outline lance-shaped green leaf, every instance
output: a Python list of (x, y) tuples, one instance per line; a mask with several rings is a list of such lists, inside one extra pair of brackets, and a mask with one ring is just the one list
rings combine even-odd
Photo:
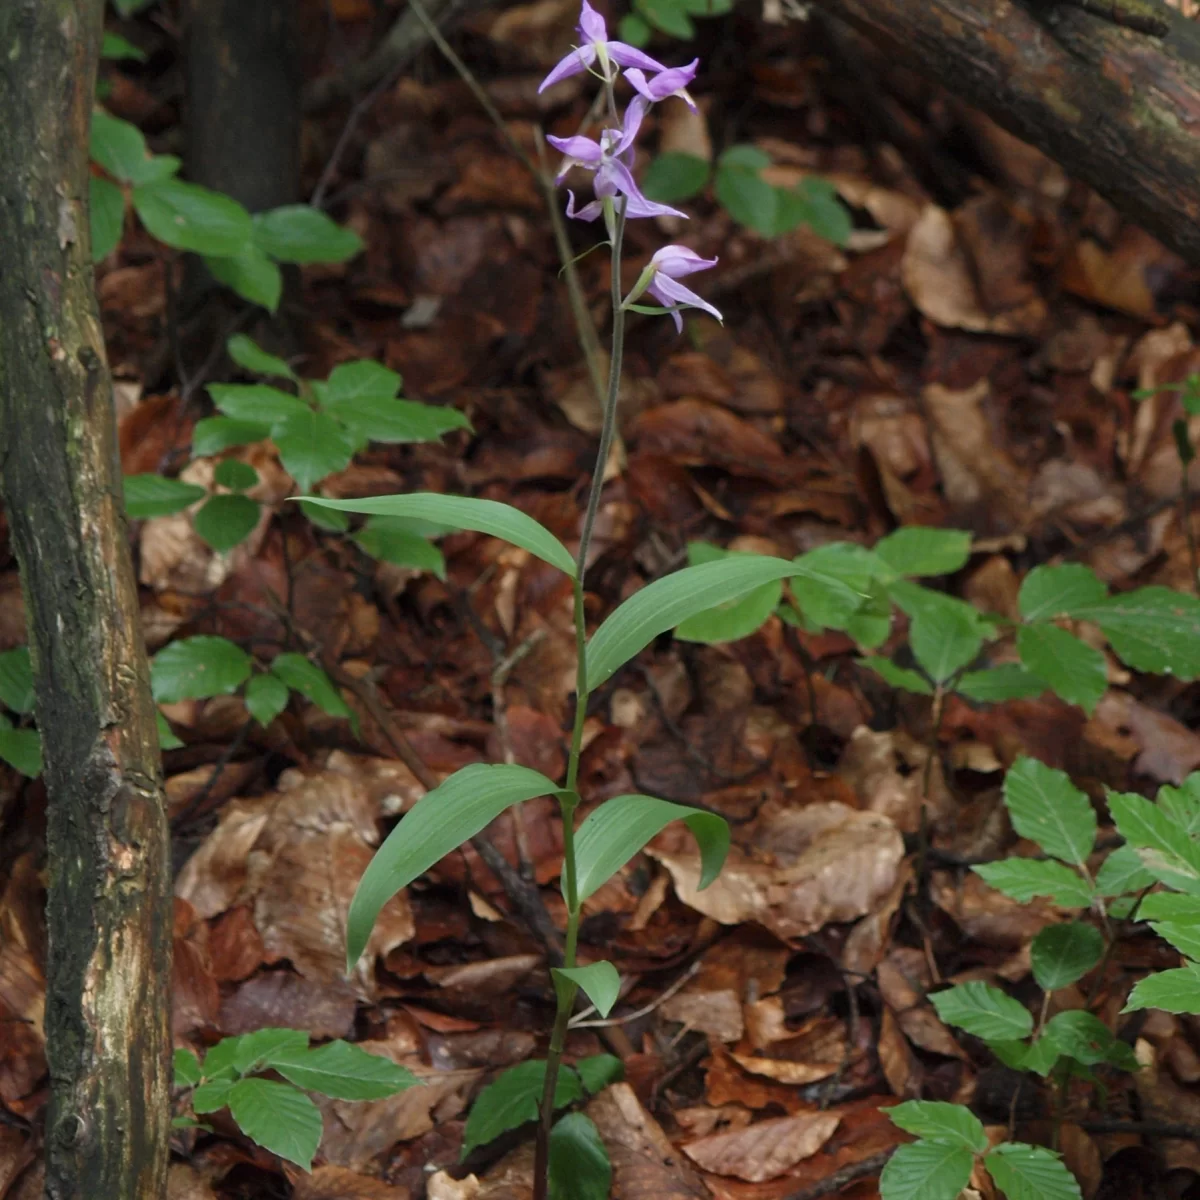
[(1095, 842), (1097, 827), (1095, 813), (1086, 795), (1074, 787), (1066, 773), (1052, 768), (1031, 757), (1020, 757), (1007, 774), (1004, 786), (1004, 798), (1014, 827), (1019, 835), (1035, 842), (1049, 855), (1083, 868)]
[(802, 569), (795, 563), (770, 556), (739, 554), (716, 561), (686, 568), (649, 584), (631, 596), (604, 621), (593, 636), (587, 648), (587, 682), (589, 690), (599, 686), (661, 633), (674, 628), (697, 614), (724, 604), (774, 580), (781, 580), (799, 574)]
[(475, 764), (465, 767), (419, 799), (388, 836), (364, 872), (351, 903), (347, 919), (348, 967), (352, 968), (364, 950), (376, 918), (390, 898), (487, 825), (511, 805), (559, 791), (558, 785), (537, 771), (513, 764)]
[(552, 974), (561, 1003), (568, 1003), (574, 999), (574, 988), (580, 988), (585, 992), (601, 1017), (606, 1018), (618, 998), (620, 990), (620, 976), (613, 964), (606, 961), (599, 961), (588, 965), (571, 968), (552, 968)]
[(577, 574), (575, 561), (560, 540), (536, 520), (512, 506), (484, 499), (427, 493), (344, 500), (332, 500), (316, 497), (306, 498), (309, 504), (336, 510), (372, 515), (410, 517), (432, 522), (452, 529), (479, 532), (510, 542), (573, 577)]
[[(783, 583), (777, 579), (717, 608), (698, 613), (684, 621), (676, 628), (675, 635), (677, 639), (709, 643), (718, 643), (738, 640), (755, 632), (775, 610), (781, 600)], [(691, 542), (688, 546), (689, 565), (693, 566), (729, 557), (731, 552), (705, 542)]]
[(702, 862), (699, 888), (707, 887), (719, 874), (730, 844), (729, 828), (724, 819), (717, 815), (645, 795), (629, 794), (614, 797), (593, 810), (583, 822), (576, 834), (577, 890), (580, 903), (591, 895), (673, 820), (683, 820), (699, 844)]

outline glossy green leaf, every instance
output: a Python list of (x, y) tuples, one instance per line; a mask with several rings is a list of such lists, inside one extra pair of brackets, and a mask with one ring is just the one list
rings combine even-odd
[(270, 1066), (296, 1086), (334, 1098), (349, 1101), (363, 1101), (384, 1098), (420, 1084), (420, 1080), (408, 1070), (385, 1057), (369, 1053), (340, 1039), (313, 1049), (298, 1050), (273, 1056)]
[(288, 363), (283, 359), (266, 351), (247, 335), (238, 333), (227, 339), (226, 347), (231, 359), (246, 370), (262, 376), (284, 378), (295, 382), (298, 378)]
[(205, 1082), (196, 1087), (191, 1097), (191, 1102), (194, 1113), (201, 1115), (220, 1110), (227, 1105), (230, 1091), (237, 1080), (230, 1078)]
[(1152, 927), (1158, 935), (1162, 937), (1187, 958), (1200, 961), (1200, 924), (1178, 921), (1155, 922)]
[(319, 210), (307, 205), (290, 205), (254, 215), (253, 239), (256, 246), (272, 258), (285, 263), (338, 263), (353, 257), (363, 249), (362, 239), (353, 231), (340, 226)]
[(624, 1078), (624, 1069), (622, 1060), (611, 1054), (599, 1054), (582, 1059), (575, 1063), (575, 1069), (588, 1093), (595, 1094), (612, 1083), (620, 1081)]
[(425, 538), (404, 529), (391, 529), (385, 524), (390, 518), (371, 518), (365, 527), (354, 536), (354, 541), (370, 556), (398, 566), (428, 571), (444, 580), (446, 576), (444, 557), (440, 549)]
[(856, 544), (840, 542), (823, 545), (794, 559), (797, 570), (789, 585), (805, 616), (820, 626), (839, 629), (848, 628), (851, 621), (870, 601), (875, 592), (875, 574), (880, 563), (872, 552)]
[(1109, 809), (1118, 830), (1128, 843), (1135, 848), (1142, 863), (1155, 877), (1171, 887), (1200, 896), (1200, 845), (1166, 812), (1157, 805), (1136, 794), (1110, 792), (1107, 797)]
[[(688, 618), (675, 629), (677, 639), (714, 644), (738, 640), (753, 633), (765, 623), (781, 601), (783, 584), (779, 579), (771, 581), (736, 599)], [(731, 557), (731, 552), (706, 542), (691, 542), (688, 546), (689, 564), (694, 566)]]
[(1162, 892), (1153, 892), (1143, 898), (1138, 910), (1138, 919), (1147, 920), (1183, 921), (1200, 923), (1200, 896)]
[(1050, 623), (1022, 626), (1017, 632), (1017, 648), (1022, 664), (1033, 674), (1041, 679), (1063, 700), (1081, 706), (1089, 716), (1107, 689), (1107, 668), (1104, 654), (1066, 631)]
[(880, 1194), (883, 1200), (957, 1200), (969, 1180), (974, 1162), (973, 1152), (963, 1147), (928, 1141), (919, 1141), (897, 1147), (880, 1175)]
[(892, 686), (914, 693), (924, 695), (932, 695), (934, 690), (926, 678), (914, 670), (901, 667), (889, 658), (870, 656), (860, 660), (863, 665), (876, 673)]
[(306, 407), (282, 419), (273, 427), (272, 436), (284, 466), (304, 491), (309, 491), (320, 480), (345, 468), (354, 456), (355, 444), (339, 424), (328, 415)]
[[(1096, 890), (1101, 896), (1112, 897), (1140, 891), (1153, 885), (1157, 878), (1144, 867), (1134, 847), (1126, 844), (1116, 848), (1110, 853), (1096, 873)], [(1200, 920), (1200, 907), (1196, 917)]]
[(321, 1114), (311, 1099), (290, 1085), (258, 1078), (240, 1080), (229, 1089), (227, 1104), (236, 1123), (246, 1136), (269, 1151), (309, 1171), (323, 1132)]
[(995, 1183), (1009, 1200), (1082, 1200), (1079, 1184), (1057, 1154), (1045, 1147), (1006, 1142), (993, 1148), (985, 1157), (985, 1164)]
[(786, 560), (761, 555), (741, 554), (684, 569), (648, 584), (630, 597), (605, 620), (590, 640), (587, 650), (587, 686), (594, 690), (659, 635), (697, 614), (734, 600), (767, 583), (797, 574), (797, 566)]
[(244, 698), (247, 709), (254, 718), (265, 728), (284, 710), (288, 702), (288, 688), (279, 678), (271, 674), (260, 674), (254, 676), (246, 686)]
[(233, 643), (222, 637), (206, 635), (199, 635), (170, 643), (155, 655), (151, 665), (151, 683), (154, 699), (161, 703), (173, 703), (187, 699), (202, 698), (234, 693), (249, 676), (252, 668), (251, 657)]
[(1133, 989), (1123, 1012), (1128, 1012), (1148, 1008), (1156, 1008), (1167, 1012), (1179, 1014), (1200, 1014), (1200, 964), (1189, 962), (1182, 967), (1158, 972), (1139, 981)]
[(125, 199), (121, 188), (109, 180), (94, 175), (89, 177), (89, 210), (92, 258), (97, 263), (118, 247), (123, 230), (125, 209)]
[(239, 254), (232, 256), (205, 256), (205, 264), (213, 277), (242, 297), (272, 313), (276, 312), (282, 295), (283, 277), (279, 266), (255, 246), (249, 245)]
[(995, 667), (964, 673), (959, 679), (955, 687), (957, 693), (979, 703), (999, 703), (1007, 700), (1036, 697), (1048, 689), (1046, 683), (1019, 664), (1002, 664)]
[(214, 481), (220, 486), (237, 491), (243, 491), (255, 486), (259, 480), (258, 472), (251, 465), (234, 458), (228, 458), (218, 463), (214, 471)]
[(619, 996), (621, 983), (620, 976), (613, 964), (606, 961), (599, 961), (585, 966), (570, 968), (552, 968), (551, 972), (562, 1003), (564, 995), (568, 1000), (573, 999), (575, 988), (583, 990), (601, 1017), (606, 1019)]
[(464, 842), (475, 835), (513, 804), (560, 791), (558, 785), (540, 773), (514, 764), (474, 764), (460, 770), (419, 799), (388, 836), (368, 866), (356, 890), (347, 918), (348, 966), (352, 968), (365, 949), (375, 918), (389, 899)]
[(133, 205), (148, 232), (169, 246), (215, 257), (237, 256), (247, 248), (251, 232), (250, 217), (245, 208), (226, 195), (173, 178), (143, 184), (134, 188), (132, 195)]
[(266, 1027), (238, 1037), (232, 1048), (232, 1066), (238, 1075), (245, 1075), (271, 1067), (275, 1058), (280, 1055), (301, 1052), (307, 1049), (310, 1037), (305, 1031), (284, 1027)]
[(1156, 797), (1156, 802), (1161, 810), (1165, 813), (1181, 828), (1194, 837), (1200, 834), (1200, 772), (1188, 777), (1181, 786), (1162, 785)]
[(1092, 603), (1073, 605), (1067, 615), (1097, 623), (1116, 654), (1129, 666), (1140, 671), (1173, 674), (1184, 680), (1200, 677), (1200, 598), (1164, 587), (1147, 587)]
[(33, 673), (28, 646), (21, 646), (0, 654), (0, 703), (12, 711), (21, 714), (33, 712), (35, 700)]
[(276, 656), (271, 665), (271, 672), (288, 687), (300, 693), (326, 713), (336, 717), (351, 718), (351, 710), (335, 685), (324, 670), (302, 655), (294, 652), (285, 652)]
[(978, 981), (974, 981), (930, 994), (928, 997), (942, 1020), (986, 1041), (1014, 1040), (1028, 1037), (1033, 1028), (1033, 1017), (1022, 1004), (998, 989)]
[[(466, 1157), (475, 1147), (488, 1144), (504, 1133), (537, 1118), (539, 1104), (545, 1084), (546, 1063), (541, 1059), (522, 1063), (503, 1072), (479, 1094), (470, 1112), (463, 1135), (462, 1158)], [(556, 1081), (554, 1103), (556, 1109), (583, 1099), (583, 1086), (573, 1069), (562, 1067)]]
[(961, 569), (970, 557), (971, 533), (964, 531), (910, 525), (901, 528), (877, 542), (874, 548), (875, 554), (900, 577), (948, 575)]
[(1075, 615), (1075, 610), (1082, 605), (1092, 605), (1103, 601), (1107, 595), (1107, 587), (1090, 568), (1076, 563), (1057, 566), (1039, 566), (1030, 571), (1022, 583), (1018, 596), (1019, 611), (1026, 621), (1044, 621), (1063, 615)]
[(988, 1139), (982, 1124), (966, 1106), (944, 1102), (911, 1100), (885, 1110), (886, 1115), (898, 1127), (920, 1138), (950, 1146), (960, 1146), (976, 1153), (983, 1153), (988, 1147)]
[(174, 1083), (175, 1088), (192, 1087), (199, 1083), (202, 1077), (200, 1063), (195, 1054), (188, 1049), (180, 1048), (174, 1051), (173, 1059)]
[(658, 203), (675, 204), (690, 199), (702, 191), (707, 184), (711, 170), (710, 163), (704, 159), (688, 153), (669, 151), (655, 157), (645, 171), (641, 186), (644, 195)]
[(42, 745), (40, 733), (33, 729), (15, 729), (6, 717), (0, 715), (0, 759), (6, 762), (20, 773), (30, 778), (36, 778), (41, 775), (43, 768)]
[(193, 523), (196, 533), (218, 553), (226, 553), (245, 540), (258, 524), (261, 510), (257, 502), (241, 494), (224, 494), (211, 497), (195, 514)]
[(577, 573), (575, 561), (562, 543), (547, 529), (531, 517), (512, 506), (488, 500), (431, 493), (410, 494), (346, 500), (329, 500), (313, 497), (311, 502), (322, 507), (348, 512), (376, 515), (419, 518), (460, 530), (469, 530), (494, 536), (522, 548), (572, 577)]
[(232, 1079), (238, 1074), (236, 1064), (239, 1048), (242, 1041), (242, 1035), (224, 1038), (206, 1052), (203, 1064), (203, 1074), (205, 1079), (225, 1078)]
[(270, 435), (270, 423), (238, 419), (223, 416), (202, 419), (193, 427), (193, 456), (202, 457), (217, 454), (229, 448), (253, 443), (267, 439)]
[(1020, 757), (1007, 774), (1004, 786), (1005, 802), (1014, 827), (1019, 835), (1037, 843), (1048, 855), (1083, 868), (1095, 842), (1097, 823), (1092, 805), (1084, 793), (1074, 787), (1065, 773), (1051, 768), (1031, 757)]
[(124, 477), (124, 489), (126, 513), (132, 519), (141, 519), (170, 515), (185, 509), (204, 497), (206, 493), (203, 487), (155, 474), (139, 474)]
[(549, 1141), (548, 1167), (549, 1200), (610, 1200), (612, 1181), (612, 1168), (607, 1150), (593, 1121), (583, 1112), (566, 1114), (552, 1128)]
[(1104, 953), (1104, 937), (1094, 926), (1081, 922), (1070, 922), (1046, 926), (1034, 938), (1031, 948), (1031, 964), (1034, 977), (1039, 986), (1046, 992), (1058, 990), (1078, 981), (1099, 963)]
[(1057, 861), (1011, 857), (1004, 860), (978, 866), (972, 869), (990, 886), (1021, 903), (1028, 903), (1038, 896), (1046, 896), (1062, 907), (1089, 907), (1094, 894), (1091, 884), (1074, 869)]
[(696, 839), (701, 853), (700, 888), (707, 887), (719, 874), (729, 848), (730, 835), (727, 823), (718, 815), (644, 795), (630, 794), (611, 798), (593, 810), (583, 822), (576, 835), (577, 891), (580, 903), (590, 896), (672, 821), (682, 819)]

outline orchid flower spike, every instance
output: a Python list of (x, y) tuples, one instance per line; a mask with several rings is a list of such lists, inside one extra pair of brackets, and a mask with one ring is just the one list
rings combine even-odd
[(591, 7), (587, 0), (582, 0), (581, 16), (577, 28), (583, 43), (567, 55), (551, 70), (538, 89), (539, 93), (564, 79), (590, 69), (598, 61), (601, 76), (608, 84), (614, 80), (616, 73), (612, 65), (659, 72), (666, 70), (664, 66), (634, 47), (620, 41), (609, 40), (604, 18)]
[(625, 160), (636, 137), (648, 105), (642, 97), (635, 97), (626, 110), (622, 130), (603, 129), (599, 141), (579, 135), (566, 138), (548, 136), (547, 140), (566, 156), (557, 176), (557, 182), (574, 166), (578, 165), (595, 172), (594, 188), (597, 199), (576, 211), (574, 193), (570, 191), (566, 216), (592, 222), (604, 212), (604, 200), (610, 200), (619, 194), (626, 197), (625, 218), (649, 217), (667, 215), (686, 217), (685, 213), (666, 205), (651, 201), (642, 194)]
[(675, 95), (684, 100), (692, 112), (697, 112), (697, 107), (693, 99), (686, 90), (695, 78), (699, 63), (698, 57), (686, 66), (662, 70), (655, 76), (648, 80), (643, 70), (634, 67), (625, 71), (625, 77), (639, 94), (650, 102), (656, 103)]
[(719, 321), (723, 321), (722, 314), (716, 308), (678, 281), (680, 277), (715, 266), (719, 259), (706, 260), (694, 251), (682, 245), (667, 245), (655, 253), (625, 302), (626, 306), (632, 303), (642, 294), (647, 293), (665, 307), (670, 308), (678, 331), (682, 331), (683, 323), (678, 309), (684, 307), (699, 308), (711, 314)]

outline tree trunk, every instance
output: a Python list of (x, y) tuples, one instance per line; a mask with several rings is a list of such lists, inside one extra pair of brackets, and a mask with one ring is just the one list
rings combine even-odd
[(167, 826), (153, 707), (124, 520), (111, 390), (93, 286), (88, 218), (88, 141), (101, 29), (102, 0), (5, 0), (0, 5), (0, 110), (5, 116), (5, 164), (0, 176), (0, 488), (22, 574), (49, 801), (47, 839), (49, 874), (46, 1030), (51, 1089), (46, 1134), (48, 1200), (160, 1200), (165, 1195), (170, 1111), (169, 992), (171, 905)]
[(1020, 138), (1038, 147), (1189, 261), (1200, 264), (1200, 27), (1160, 5), (1169, 32), (1162, 39), (1087, 12), (1060, 0), (814, 0), (823, 11), (858, 28), (902, 64), (937, 81)]

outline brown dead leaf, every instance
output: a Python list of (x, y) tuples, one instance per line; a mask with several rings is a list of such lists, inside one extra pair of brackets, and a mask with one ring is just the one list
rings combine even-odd
[(171, 1163), (168, 1175), (167, 1200), (217, 1200), (217, 1194), (203, 1175), (190, 1165), (185, 1163)]
[(902, 1099), (916, 1098), (920, 1096), (924, 1075), (923, 1069), (904, 1036), (890, 1007), (885, 1006), (882, 1012), (877, 1047), (877, 1051), (882, 1071), (893, 1093)]
[[(929, 749), (901, 729), (874, 732), (864, 725), (854, 730), (838, 765), (837, 773), (851, 788), (864, 808), (888, 817), (902, 833), (915, 833), (921, 825), (923, 808), (936, 827), (952, 816), (955, 805), (943, 778), (940, 756), (935, 756), (931, 768), (926, 771)], [(928, 796), (924, 784), (928, 773)]]
[(315, 983), (287, 971), (266, 971), (245, 981), (222, 1004), (216, 1023), (226, 1035), (236, 1035), (272, 1026), (306, 1030), (315, 1038), (344, 1038), (352, 1031), (357, 1006), (355, 990), (343, 982)]
[(903, 854), (903, 840), (890, 819), (875, 813), (854, 811), (840, 802), (818, 803), (794, 810), (773, 802), (765, 806), (754, 823), (739, 830), (742, 844), (731, 852), (723, 872), (711, 886), (699, 891), (699, 853), (672, 829), (646, 851), (670, 870), (679, 896), (687, 905), (724, 924), (733, 925), (749, 920), (760, 922), (782, 939), (806, 936), (830, 922), (850, 921), (872, 911), (892, 889)]
[(1142, 320), (1153, 321), (1160, 319), (1156, 299), (1184, 269), (1178, 257), (1168, 251), (1150, 235), (1132, 224), (1124, 224), (1112, 244), (1103, 246), (1091, 238), (1076, 239), (1062, 263), (1060, 281), (1065, 290), (1089, 302), (1119, 311)]
[(741, 1002), (737, 992), (727, 989), (714, 991), (688, 988), (670, 998), (659, 1010), (664, 1019), (681, 1023), (687, 1029), (702, 1032), (722, 1042), (733, 1043), (741, 1039), (745, 1029)]
[(718, 466), (734, 474), (781, 481), (791, 473), (778, 442), (723, 408), (698, 400), (684, 399), (659, 406), (639, 415), (631, 425), (629, 439), (641, 452), (664, 456), (684, 465)]
[(297, 1177), (292, 1195), (293, 1200), (409, 1200), (410, 1193), (407, 1188), (395, 1187), (379, 1179), (337, 1166), (326, 1165), (315, 1168), (311, 1174), (302, 1174)]
[(1014, 949), (1026, 944), (1044, 927), (1061, 919), (1061, 913), (1048, 901), (1038, 898), (1027, 904), (1021, 904), (988, 887), (981, 878), (973, 873), (962, 875), (946, 871), (936, 871), (931, 874), (930, 891), (935, 903), (954, 920), (968, 937), (992, 946)]
[(1137, 772), (1157, 782), (1178, 785), (1200, 765), (1200, 736), (1167, 714), (1154, 710), (1127, 693), (1110, 689), (1097, 706), (1091, 721), (1123, 735), (1132, 736), (1139, 750), (1133, 765)]
[(840, 1116), (827, 1113), (811, 1113), (758, 1122), (743, 1129), (710, 1135), (685, 1145), (684, 1152), (704, 1170), (753, 1182), (762, 1182), (779, 1177), (797, 1163), (817, 1152), (832, 1135), (840, 1122)]

